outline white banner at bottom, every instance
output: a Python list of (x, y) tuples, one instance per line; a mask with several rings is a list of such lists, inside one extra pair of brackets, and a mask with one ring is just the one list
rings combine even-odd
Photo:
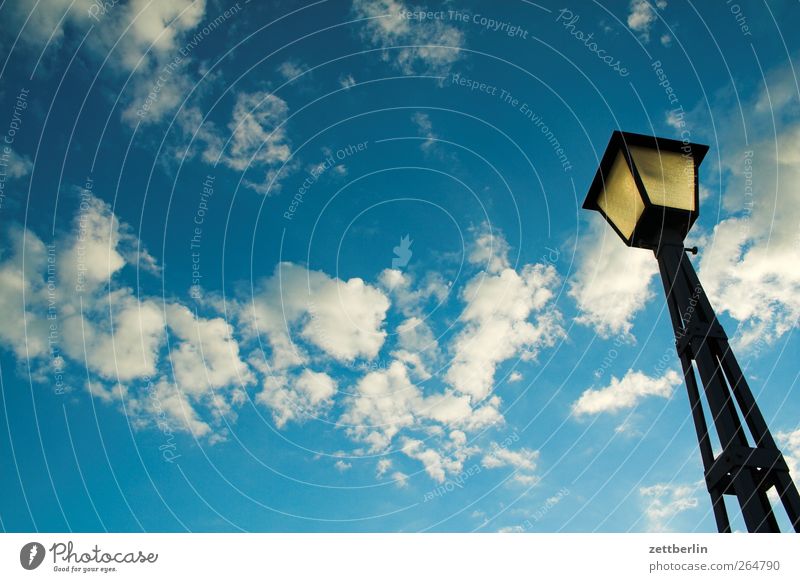
[(800, 579), (800, 538), (788, 534), (328, 534), (0, 534), (0, 580), (107, 580), (111, 581), (176, 579), (237, 581), (254, 580), (324, 580), (349, 582), (453, 580), (506, 580), (571, 579), (582, 576), (620, 581), (721, 580), (783, 581)]

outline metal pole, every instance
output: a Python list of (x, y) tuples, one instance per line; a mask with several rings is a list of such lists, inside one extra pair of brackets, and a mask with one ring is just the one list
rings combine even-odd
[[(724, 502), (724, 495), (734, 495), (737, 499), (749, 532), (780, 532), (779, 527), (766, 493), (774, 485), (794, 529), (800, 534), (800, 496), (790, 476), (788, 467), (771, 434), (732, 351), (725, 334), (686, 254), (680, 237), (667, 236), (654, 252), (658, 261), (676, 339), (676, 347), (683, 371), (704, 467), (705, 478), (719, 532), (731, 532), (730, 522)], [(710, 439), (710, 429), (704, 414), (693, 361), (698, 370), (721, 452), (715, 456)]]

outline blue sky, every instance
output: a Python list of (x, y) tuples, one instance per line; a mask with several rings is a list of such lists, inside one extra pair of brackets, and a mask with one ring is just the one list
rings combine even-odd
[(797, 41), (788, 25), (798, 18), (796, 2), (757, 4), (623, 1), (590, 4), (451, 2), (420, 7), (396, 1), (228, 2), (213, 0), (103, 3), (62, 1), (0, 3), (0, 266), (1, 524), (5, 531), (715, 531), (653, 253), (625, 248), (612, 231), (579, 208), (611, 132), (620, 129), (710, 144), (701, 172), (701, 216), (689, 238), (702, 249), (694, 264), (722, 318), (764, 413), (794, 467), (800, 457), (797, 320), (800, 313), (800, 200)]

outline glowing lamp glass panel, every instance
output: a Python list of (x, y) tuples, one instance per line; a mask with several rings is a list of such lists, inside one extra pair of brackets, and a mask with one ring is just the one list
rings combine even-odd
[(623, 153), (619, 152), (608, 174), (605, 178), (604, 187), (598, 196), (597, 203), (608, 219), (620, 232), (626, 239), (630, 239), (638, 221), (642, 214), (645, 207), (632, 174), (629, 168)]
[(682, 210), (695, 211), (695, 164), (692, 157), (686, 156), (679, 152), (660, 150), (646, 147), (632, 146), (629, 151), (648, 196), (654, 205)]

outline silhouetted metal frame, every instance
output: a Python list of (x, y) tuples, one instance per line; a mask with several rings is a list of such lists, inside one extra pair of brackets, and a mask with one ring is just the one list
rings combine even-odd
[[(705, 480), (719, 532), (731, 532), (731, 527), (723, 495), (731, 495), (737, 498), (748, 532), (780, 532), (779, 527), (766, 492), (774, 485), (794, 531), (800, 533), (800, 495), (791, 478), (788, 467), (772, 436), (719, 322), (683, 246), (683, 237), (678, 233), (662, 235), (662, 243), (654, 250), (658, 263), (676, 338), (676, 349), (681, 363), (704, 468)], [(693, 363), (698, 371), (721, 451), (718, 455), (714, 455), (708, 423), (702, 406), (701, 395)], [(749, 445), (747, 429), (753, 446)]]
[[(731, 532), (731, 526), (724, 499), (725, 495), (736, 496), (747, 528), (751, 532), (780, 532), (779, 527), (766, 492), (774, 486), (795, 531), (800, 533), (800, 496), (792, 480), (786, 463), (770, 432), (712, 307), (686, 254), (683, 240), (699, 215), (699, 166), (708, 151), (709, 146), (614, 130), (583, 204), (583, 208), (598, 211), (627, 245), (652, 250), (657, 258), (675, 335), (677, 353), (681, 364), (704, 468), (705, 479), (719, 532)], [(648, 194), (629, 150), (633, 145), (690, 156), (694, 164), (694, 211), (687, 211), (655, 205)], [(599, 205), (599, 197), (606, 187), (606, 181), (619, 152), (622, 152), (645, 207), (630, 237), (625, 237)], [(710, 429), (703, 407), (703, 396), (710, 412), (715, 433), (720, 445), (720, 454), (714, 455)]]

